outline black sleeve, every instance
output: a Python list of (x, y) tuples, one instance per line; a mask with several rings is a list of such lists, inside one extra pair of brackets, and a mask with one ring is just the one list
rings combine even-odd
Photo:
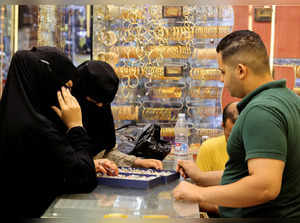
[(82, 127), (78, 126), (79, 127), (74, 127), (68, 130), (66, 134), (68, 139), (68, 140), (72, 146), (75, 150), (79, 150), (84, 148), (88, 148), (91, 142), (90, 139), (87, 134), (86, 130)]
[(62, 189), (61, 193), (83, 193), (92, 191), (97, 185), (95, 168), (92, 156), (88, 153), (89, 143), (90, 143), (89, 138), (84, 128), (80, 127), (75, 127), (70, 129), (66, 135), (59, 134), (56, 130), (48, 131), (48, 146), (51, 150), (51, 154), (54, 160), (56, 169), (57, 175), (60, 175), (62, 180), (61, 184), (60, 189)]

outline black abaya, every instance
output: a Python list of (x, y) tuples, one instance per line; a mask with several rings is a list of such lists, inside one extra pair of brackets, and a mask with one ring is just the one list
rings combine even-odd
[(28, 217), (40, 217), (57, 195), (64, 193), (90, 192), (96, 185), (96, 177), (94, 164), (88, 148), (90, 141), (84, 129), (80, 127), (72, 128), (67, 134), (59, 129), (51, 117), (47, 117), (52, 105), (57, 105), (56, 93), (69, 79), (76, 83), (77, 70), (69, 59), (60, 51), (52, 47), (41, 47), (26, 51), (19, 51), (15, 53), (11, 61), (7, 81), (0, 104), (0, 156), (2, 201), (5, 205), (3, 213), (9, 215)]

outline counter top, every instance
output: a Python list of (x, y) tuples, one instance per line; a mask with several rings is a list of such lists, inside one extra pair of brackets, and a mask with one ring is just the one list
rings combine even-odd
[[(133, 222), (138, 223), (192, 223), (299, 223), (300, 219), (286, 219), (282, 218), (276, 219), (271, 218), (269, 219), (264, 218), (254, 219), (226, 219), (222, 218), (206, 219), (201, 218), (195, 219), (187, 219), (178, 218), (174, 219), (138, 219)], [(72, 219), (58, 218), (56, 219), (50, 218), (46, 219), (30, 219), (22, 221), (14, 221), (12, 222), (23, 223), (87, 223), (85, 222), (92, 223), (117, 223), (115, 222), (122, 223), (132, 223), (132, 219), (118, 219), (116, 222), (116, 219), (102, 219), (100, 220), (96, 218), (88, 218), (90, 219), (77, 218)]]
[[(183, 179), (179, 179), (168, 184), (162, 184), (146, 190), (140, 189), (121, 188), (102, 185), (98, 185), (93, 192), (86, 194), (68, 194), (58, 197), (51, 205), (44, 214), (42, 218), (80, 218), (84, 217), (89, 218), (102, 218), (108, 214), (119, 213), (124, 215), (130, 219), (138, 219), (150, 215), (163, 215), (172, 218), (198, 218), (200, 217), (198, 204), (192, 203), (185, 203), (181, 201), (176, 201), (172, 196), (171, 192), (178, 184)], [(164, 164), (165, 169), (174, 169), (174, 161), (165, 161)]]

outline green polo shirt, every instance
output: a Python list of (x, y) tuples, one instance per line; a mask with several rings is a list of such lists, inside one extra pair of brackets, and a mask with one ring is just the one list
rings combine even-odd
[(300, 98), (287, 88), (285, 80), (279, 80), (270, 82), (258, 88), (245, 97), (238, 105), (240, 115), (233, 128), (227, 144), (227, 151), (229, 156), (229, 160), (226, 164), (221, 183), (223, 185), (229, 184), (235, 182), (248, 175), (247, 160), (253, 158), (269, 158), (285, 161), (285, 168), (283, 174), (282, 187), (279, 196), (274, 200), (260, 205), (247, 208), (232, 208), (220, 207), (220, 213), (222, 217), (300, 217)]

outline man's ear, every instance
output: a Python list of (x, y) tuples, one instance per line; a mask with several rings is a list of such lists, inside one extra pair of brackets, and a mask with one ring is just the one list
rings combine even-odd
[(225, 127), (225, 125), (223, 121), (222, 124), (221, 123), (223, 130)]
[(243, 64), (239, 64), (237, 65), (238, 73), (240, 80), (244, 80), (247, 76), (248, 72), (248, 67)]

